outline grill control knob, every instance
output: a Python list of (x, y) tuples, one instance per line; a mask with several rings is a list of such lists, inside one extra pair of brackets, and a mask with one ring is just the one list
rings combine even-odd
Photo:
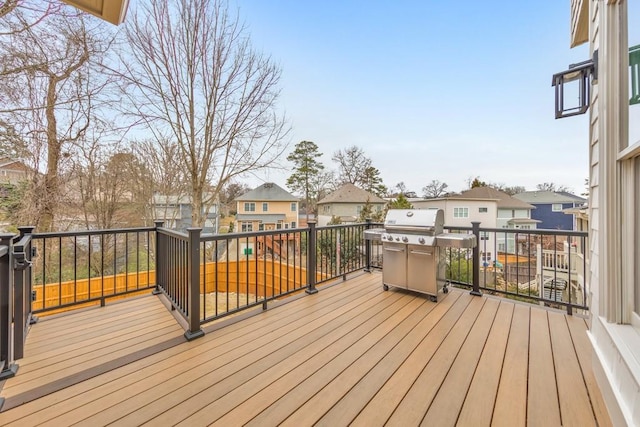
[(398, 237), (395, 238), (396, 241), (400, 241), (400, 238)]
[(407, 243), (409, 239), (407, 238), (409, 237), (403, 236), (402, 239), (403, 242)]
[(424, 244), (425, 243), (425, 239), (422, 237), (421, 236), (418, 240), (420, 244)]

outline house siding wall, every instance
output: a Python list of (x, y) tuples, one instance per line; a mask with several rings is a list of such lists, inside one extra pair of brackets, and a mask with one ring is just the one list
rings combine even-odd
[[(574, 215), (569, 215), (559, 211), (553, 211), (553, 204), (543, 204), (535, 203), (534, 205), (537, 209), (531, 210), (531, 218), (542, 222), (537, 225), (537, 229), (549, 229), (572, 230), (574, 226)], [(566, 209), (574, 207), (574, 203), (562, 203), (562, 209)]]
[[(612, 117), (611, 111), (617, 108), (612, 101), (616, 96), (613, 89), (618, 78), (616, 61), (610, 59), (616, 53), (608, 51), (616, 46), (611, 40), (619, 33), (617, 13), (627, 8), (622, 2), (613, 0), (589, 1), (589, 26), (590, 52), (598, 49), (600, 57), (598, 83), (592, 86), (590, 113), (590, 133), (589, 156), (590, 175), (589, 182), (589, 242), (590, 246), (589, 279), (591, 292), (589, 304), (591, 313), (589, 334), (594, 350), (594, 371), (614, 425), (640, 425), (640, 371), (628, 349), (631, 344), (629, 337), (623, 338), (618, 332), (631, 326), (618, 325), (610, 319), (612, 306), (618, 298), (616, 294), (620, 279), (613, 270), (619, 259), (616, 248), (620, 242), (620, 235), (614, 231), (618, 220), (616, 198), (617, 188), (615, 174), (617, 161), (611, 150), (618, 141), (610, 136), (616, 132), (616, 126), (625, 125), (624, 120), (618, 117)], [(629, 19), (624, 14), (621, 19)]]

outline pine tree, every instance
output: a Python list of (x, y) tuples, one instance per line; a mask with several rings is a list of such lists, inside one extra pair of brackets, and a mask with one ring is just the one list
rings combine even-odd
[(317, 160), (323, 154), (318, 151), (318, 146), (314, 143), (310, 141), (302, 141), (296, 145), (294, 150), (287, 158), (288, 161), (293, 162), (295, 166), (292, 174), (287, 180), (286, 184), (293, 193), (304, 194), (307, 208), (306, 211), (308, 221), (310, 208), (314, 204), (317, 195), (314, 189), (313, 182), (317, 180), (324, 168), (323, 164)]

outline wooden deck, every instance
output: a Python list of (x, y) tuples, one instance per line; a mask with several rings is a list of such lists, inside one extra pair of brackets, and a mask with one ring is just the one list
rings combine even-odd
[(96, 337), (101, 325), (107, 327), (106, 336), (118, 336), (120, 319), (147, 321), (156, 307), (169, 313), (154, 296), (41, 322), (31, 329), (25, 358), (16, 377), (7, 381), (0, 394), (7, 399), (0, 415), (0, 425), (119, 425), (192, 426), (207, 425), (234, 426), (307, 425), (336, 426), (342, 425), (521, 426), (609, 426), (610, 422), (591, 369), (591, 353), (584, 319), (507, 300), (473, 296), (455, 289), (437, 303), (415, 293), (382, 290), (380, 273), (365, 273), (340, 284), (218, 328), (213, 325), (204, 337), (188, 343), (178, 337), (182, 332), (160, 321), (144, 333), (162, 338), (145, 340), (140, 334), (128, 351), (105, 345), (93, 366), (83, 366), (78, 372), (57, 366), (88, 353), (88, 347), (107, 341)]

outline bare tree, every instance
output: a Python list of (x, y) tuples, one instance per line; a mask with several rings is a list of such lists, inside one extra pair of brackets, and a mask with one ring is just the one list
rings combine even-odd
[(70, 201), (74, 201), (82, 215), (84, 224), (86, 228), (108, 229), (126, 224), (130, 226), (130, 219), (126, 217), (124, 207), (133, 205), (133, 197), (129, 189), (131, 185), (131, 177), (128, 170), (133, 156), (129, 153), (122, 151), (118, 145), (103, 144), (99, 137), (93, 134), (86, 143), (79, 145), (78, 154), (74, 158), (72, 171), (69, 177), (69, 186), (73, 188), (72, 197), (69, 197)]
[(539, 191), (563, 192), (567, 192), (570, 191), (568, 187), (563, 185), (556, 185), (555, 183), (551, 182), (543, 182), (545, 183), (537, 184), (535, 188)]
[[(60, 175), (69, 159), (73, 157), (74, 146), (83, 136), (96, 116), (100, 101), (100, 94), (108, 84), (103, 74), (97, 71), (109, 47), (109, 33), (100, 22), (76, 13), (67, 14), (61, 8), (57, 13), (17, 9), (11, 10), (11, 19), (2, 22), (0, 52), (0, 120), (6, 130), (10, 127), (20, 138), (29, 157), (25, 159), (35, 171), (41, 171), (43, 175), (35, 174), (28, 194), (32, 195), (26, 209), (32, 216), (24, 217), (43, 231), (51, 230), (60, 196)], [(30, 25), (38, 21), (41, 25)]]
[(176, 142), (167, 137), (159, 135), (158, 139), (146, 139), (133, 142), (132, 147), (139, 168), (135, 169), (138, 173), (137, 188), (133, 190), (137, 193), (137, 199), (145, 201), (142, 216), (147, 219), (157, 219), (158, 212), (154, 201), (164, 202), (165, 209), (161, 216), (163, 218), (168, 218), (167, 203), (170, 198), (176, 199), (187, 200), (189, 195), (188, 181), (185, 170), (180, 162), (175, 160), (180, 158), (180, 147)]
[(178, 144), (179, 152), (175, 160), (184, 168), (190, 187), (192, 205), (192, 224), (201, 226), (223, 188), (236, 177), (273, 165), (287, 147), (283, 142), (287, 132), (284, 118), (276, 111), (279, 92), (280, 70), (271, 59), (255, 51), (238, 17), (231, 14), (226, 2), (214, 0), (183, 0), (176, 2), (148, 0), (130, 14), (126, 28), (126, 52), (122, 56), (120, 75), (124, 82), (123, 94), (128, 100), (128, 112), (134, 116), (158, 139), (167, 134)]
[(423, 197), (428, 198), (436, 198), (440, 197), (445, 194), (449, 184), (447, 184), (438, 180), (433, 180), (422, 189), (423, 193)]
[(372, 166), (372, 162), (370, 158), (367, 157), (362, 149), (354, 145), (343, 150), (339, 150), (333, 154), (332, 159), (334, 161), (338, 164), (338, 179), (341, 184), (347, 183), (351, 183), (358, 186), (363, 186), (368, 182), (366, 173), (367, 169)]

